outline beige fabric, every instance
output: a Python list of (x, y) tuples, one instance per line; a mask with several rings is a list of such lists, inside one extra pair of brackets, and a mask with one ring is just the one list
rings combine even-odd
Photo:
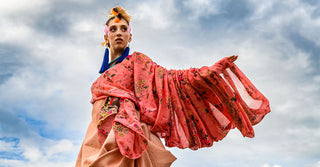
[(111, 130), (102, 147), (98, 140), (97, 131), (97, 125), (99, 114), (100, 109), (104, 104), (105, 100), (99, 100), (94, 103), (92, 111), (92, 120), (89, 125), (86, 135), (81, 147), (76, 163), (75, 167), (88, 167), (86, 166), (95, 167), (106, 167), (104, 166), (113, 167), (167, 167), (171, 165), (176, 159), (170, 152), (165, 149), (161, 141), (157, 136), (150, 132), (150, 128), (151, 127), (142, 122), (142, 128), (148, 140), (148, 147), (145, 153), (139, 158), (134, 160), (126, 157), (121, 154), (115, 140), (115, 136), (113, 131)]

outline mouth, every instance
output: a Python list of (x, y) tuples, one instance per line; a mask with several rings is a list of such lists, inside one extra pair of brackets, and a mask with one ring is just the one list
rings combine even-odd
[(119, 38), (118, 38), (114, 41), (118, 43), (123, 42), (123, 39)]

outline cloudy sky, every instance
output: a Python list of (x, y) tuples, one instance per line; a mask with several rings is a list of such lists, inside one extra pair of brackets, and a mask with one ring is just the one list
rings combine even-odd
[(50, 166), (68, 167), (74, 164), (88, 125), (91, 119), (90, 88), (93, 81), (99, 76), (98, 71), (102, 62), (104, 49), (100, 44), (103, 40), (103, 26), (109, 9), (118, 5), (125, 7), (132, 16), (133, 40), (130, 46), (132, 51), (139, 51), (146, 54), (159, 64), (170, 69), (181, 69), (211, 65), (221, 58), (235, 54), (240, 55), (236, 63), (256, 86), (270, 101), (272, 111), (261, 123), (254, 127), (256, 138), (243, 138), (238, 130), (232, 130), (225, 139), (217, 143), (212, 147), (195, 151), (169, 148), (178, 159), (172, 166), (177, 167), (209, 166), (226, 167), (320, 167), (320, 25), (320, 2), (316, 0), (288, 0), (284, 1), (270, 0), (187, 0), (183, 1), (173, 0), (137, 0), (133, 1), (83, 0), (10, 0), (11, 1), (0, 1), (0, 166), (14, 167), (18, 166), (35, 167)]

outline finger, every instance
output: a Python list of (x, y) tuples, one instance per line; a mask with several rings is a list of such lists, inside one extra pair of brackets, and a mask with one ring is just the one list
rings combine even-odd
[(234, 55), (229, 57), (230, 59), (230, 61), (234, 62), (238, 57), (238, 55)]

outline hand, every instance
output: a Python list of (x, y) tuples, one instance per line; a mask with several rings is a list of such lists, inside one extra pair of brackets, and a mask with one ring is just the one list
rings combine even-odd
[(238, 56), (239, 55), (235, 55), (228, 57), (228, 60), (231, 62), (233, 62), (237, 60)]

